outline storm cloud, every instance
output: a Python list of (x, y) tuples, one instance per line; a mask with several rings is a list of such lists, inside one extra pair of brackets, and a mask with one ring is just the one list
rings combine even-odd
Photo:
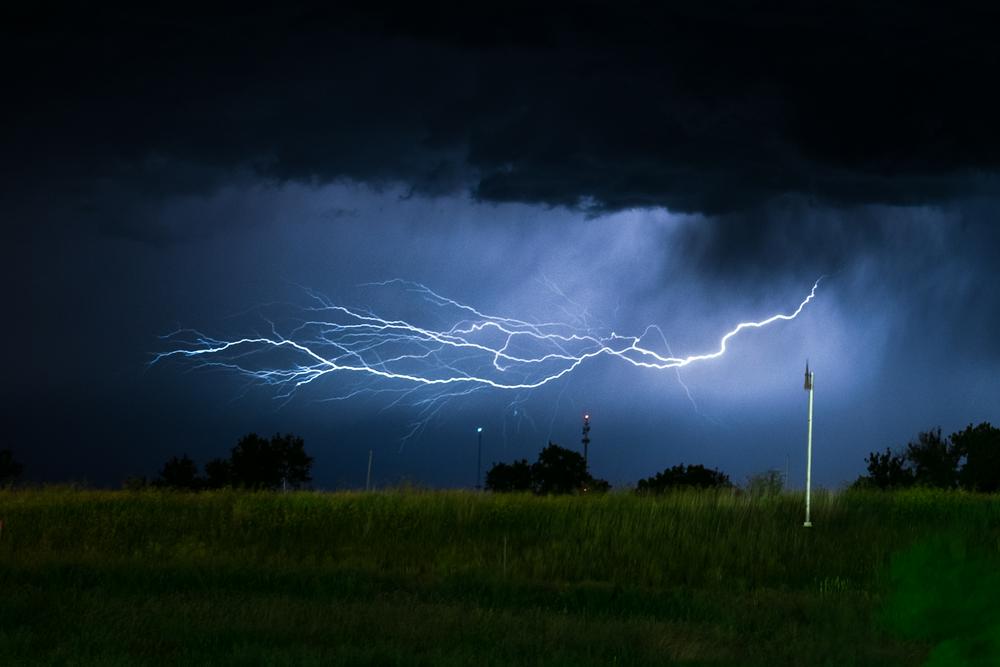
[[(817, 205), (922, 204), (998, 193), (1000, 101), (989, 90), (1000, 60), (994, 33), (998, 10), (974, 3), (948, 5), (949, 23), (938, 8), (920, 3), (851, 3), (777, 11), (741, 4), (613, 3), (391, 5), (383, 3), (296, 4), (264, 10), (213, 11), (183, 3), (138, 10), (80, 8), (57, 12), (28, 7), (9, 10), (3, 27), (8, 119), (2, 144), (5, 199), (71, 197), (81, 209), (114, 210), (117, 198), (211, 192), (239, 177), (320, 184), (345, 179), (436, 195), (469, 191), (480, 200), (569, 206), (597, 213), (643, 206), (711, 215), (746, 211), (792, 195)], [(129, 232), (128, 222), (108, 222), (113, 231)]]

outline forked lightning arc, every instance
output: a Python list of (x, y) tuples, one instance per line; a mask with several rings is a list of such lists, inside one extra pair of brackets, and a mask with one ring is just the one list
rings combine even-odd
[(795, 319), (815, 297), (821, 278), (792, 312), (774, 314), (760, 320), (740, 322), (723, 335), (712, 351), (684, 356), (662, 355), (643, 341), (659, 328), (651, 324), (639, 335), (600, 334), (557, 322), (538, 323), (483, 313), (474, 307), (445, 297), (421, 284), (397, 279), (373, 284), (380, 287), (397, 286), (435, 306), (434, 317), (450, 323), (447, 329), (421, 325), (402, 319), (387, 319), (370, 310), (340, 306), (317, 292), (306, 289), (311, 305), (300, 308), (281, 334), (274, 320), (266, 319), (270, 333), (225, 340), (211, 337), (189, 328), (162, 337), (174, 346), (153, 356), (152, 365), (174, 357), (195, 362), (197, 366), (229, 370), (278, 389), (279, 396), (290, 396), (295, 390), (327, 376), (344, 375), (371, 381), (341, 399), (363, 391), (410, 391), (424, 387), (450, 388), (445, 392), (452, 396), (479, 389), (531, 390), (563, 378), (589, 360), (606, 355), (637, 367), (662, 370), (675, 369), (724, 356), (730, 340), (741, 332)]

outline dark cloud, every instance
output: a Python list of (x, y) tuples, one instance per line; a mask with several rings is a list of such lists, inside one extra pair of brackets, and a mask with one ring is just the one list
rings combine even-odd
[(579, 206), (597, 212), (647, 206), (723, 215), (760, 207), (790, 194), (822, 205), (913, 204), (997, 193), (1000, 161), (1000, 101), (990, 91), (1000, 60), (995, 34), (999, 10), (977, 4), (951, 3), (946, 14), (923, 3), (840, 3), (781, 12), (742, 3), (700, 4), (595, 3), (495, 4), (292, 4), (281, 9), (210, 11), (199, 5), (128, 9), (5, 9), (2, 55), (7, 72), (2, 168), (4, 208), (31, 212), (56, 197), (87, 224), (102, 220), (112, 233), (128, 234), (132, 217), (117, 196), (101, 195), (107, 182), (145, 197), (212, 192), (240, 174), (276, 182), (354, 180), (375, 184), (402, 183), (414, 193), (439, 194), (468, 190), (484, 200)]

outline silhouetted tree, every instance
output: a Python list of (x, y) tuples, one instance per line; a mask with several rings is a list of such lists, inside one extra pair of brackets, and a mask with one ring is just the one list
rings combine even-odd
[(854, 487), (874, 487), (883, 489), (902, 488), (913, 485), (950, 489), (958, 487), (973, 491), (990, 492), (1000, 491), (1000, 430), (985, 422), (974, 427), (970, 426), (943, 439), (940, 428), (919, 433), (916, 442), (910, 442), (903, 454), (893, 453), (888, 447), (883, 455), (873, 451), (867, 458), (869, 475), (858, 479)]
[(204, 486), (208, 489), (218, 489), (231, 486), (233, 482), (232, 465), (230, 460), (219, 458), (208, 461), (205, 465), (205, 477)]
[(581, 490), (589, 479), (585, 461), (582, 455), (574, 451), (559, 446), (551, 442), (539, 454), (538, 460), (531, 467), (532, 489), (538, 494), (562, 494), (571, 493)]
[(987, 421), (974, 427), (970, 424), (967, 428), (950, 436), (954, 449), (965, 460), (958, 476), (961, 487), (970, 490), (986, 492), (995, 492), (1000, 490), (1000, 429), (991, 426)]
[(171, 457), (164, 465), (156, 482), (156, 486), (181, 490), (196, 490), (200, 488), (201, 484), (197, 468), (193, 460), (185, 454), (181, 457)]
[(868, 476), (859, 478), (854, 484), (854, 488), (876, 488), (885, 490), (911, 487), (914, 483), (914, 476), (912, 470), (908, 467), (905, 455), (893, 452), (889, 447), (883, 453), (871, 452), (866, 458)]
[(311, 481), (310, 473), (314, 458), (306, 454), (304, 448), (304, 439), (288, 434), (284, 436), (275, 435), (271, 438), (272, 446), (277, 446), (282, 453), (283, 477), (289, 486), (297, 489), (302, 485)]
[(946, 438), (942, 438), (940, 428), (918, 434), (917, 442), (909, 442), (905, 455), (913, 473), (914, 483), (919, 486), (949, 489), (958, 486), (958, 473), (962, 452)]
[(10, 485), (17, 481), (23, 471), (23, 465), (15, 460), (10, 449), (4, 449), (0, 451), (0, 485)]
[(727, 475), (715, 469), (708, 469), (699, 464), (687, 466), (680, 464), (667, 469), (649, 478), (639, 480), (637, 485), (636, 492), (642, 494), (659, 494), (671, 489), (684, 488), (732, 488), (732, 483)]
[(236, 446), (232, 449), (230, 457), (232, 480), (235, 485), (251, 488), (276, 488), (281, 484), (282, 476), (279, 452), (270, 446), (270, 441), (254, 433), (250, 433), (239, 440)]
[(284, 435), (276, 434), (269, 440), (252, 433), (243, 437), (232, 450), (230, 460), (231, 480), (234, 485), (255, 489), (278, 489), (284, 484), (294, 488), (312, 480), (309, 475), (313, 458), (305, 454), (303, 439), (291, 434)]
[(528, 491), (532, 489), (531, 467), (526, 459), (516, 460), (511, 464), (501, 463), (495, 463), (486, 474), (485, 487), (488, 491), (501, 492), (511, 492)]
[(537, 494), (600, 493), (610, 489), (610, 484), (605, 480), (593, 478), (589, 473), (582, 455), (576, 452), (550, 442), (539, 454), (537, 461), (529, 466), (525, 458), (511, 464), (495, 463), (486, 476), (486, 489), (496, 492), (505, 492), (530, 490)]

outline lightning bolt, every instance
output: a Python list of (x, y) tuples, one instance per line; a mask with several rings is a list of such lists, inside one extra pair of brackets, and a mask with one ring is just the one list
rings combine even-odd
[[(154, 355), (150, 365), (173, 359), (196, 361), (196, 367), (213, 368), (239, 373), (254, 381), (276, 387), (280, 397), (290, 397), (296, 390), (327, 376), (341, 375), (370, 380), (371, 384), (330, 400), (345, 400), (362, 392), (394, 395), (390, 405), (413, 398), (422, 411), (422, 421), (434, 415), (448, 399), (482, 389), (529, 391), (563, 378), (588, 361), (600, 357), (611, 357), (636, 367), (660, 370), (677, 369), (724, 356), (733, 337), (748, 329), (760, 329), (777, 322), (794, 320), (815, 297), (821, 277), (795, 309), (758, 320), (741, 322), (725, 333), (711, 351), (684, 356), (657, 353), (643, 342), (653, 331), (664, 337), (657, 325), (649, 325), (639, 336), (625, 336), (612, 332), (602, 335), (561, 322), (534, 322), (484, 313), (474, 307), (440, 295), (422, 284), (397, 279), (369, 285), (380, 287), (398, 286), (453, 316), (451, 327), (441, 329), (398, 319), (387, 319), (369, 310), (338, 305), (313, 290), (305, 289), (312, 305), (302, 307), (284, 336), (274, 322), (266, 318), (270, 332), (229, 340), (213, 338), (191, 329), (179, 330), (162, 337), (174, 347)], [(413, 392), (428, 387), (440, 390), (417, 398)]]

